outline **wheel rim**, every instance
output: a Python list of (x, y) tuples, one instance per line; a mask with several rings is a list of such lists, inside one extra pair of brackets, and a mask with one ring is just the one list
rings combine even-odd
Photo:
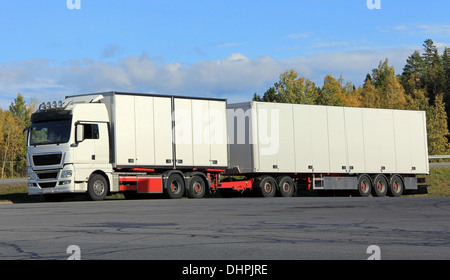
[(403, 187), (402, 183), (397, 180), (394, 180), (392, 186), (392, 191), (396, 193), (397, 194), (401, 193), (403, 189)]
[(177, 194), (180, 192), (180, 187), (178, 183), (179, 182), (173, 181), (171, 184), (171, 189), (172, 193)]
[(386, 190), (386, 182), (385, 184), (384, 180), (378, 180), (376, 185), (377, 187), (378, 192), (380, 193), (384, 193)]
[(103, 194), (105, 190), (105, 187), (104, 183), (100, 180), (96, 180), (93, 185), (93, 190), (95, 194), (99, 196)]
[(202, 191), (202, 184), (201, 186), (200, 182), (196, 182), (198, 181), (194, 182), (193, 186), (193, 190), (195, 194), (200, 194)]
[(272, 191), (273, 186), (268, 182), (266, 182), (264, 186), (264, 188), (266, 192), (267, 193), (271, 193)]
[(284, 182), (282, 186), (283, 191), (287, 193), (288, 192), (291, 190), (291, 187), (289, 183), (288, 182)]
[(367, 193), (370, 192), (370, 187), (368, 186), (370, 186), (368, 182), (365, 180), (364, 179), (361, 183), (361, 189), (363, 193)]

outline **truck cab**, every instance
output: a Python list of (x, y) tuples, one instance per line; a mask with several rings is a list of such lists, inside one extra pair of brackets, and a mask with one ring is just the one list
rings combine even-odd
[(28, 129), (27, 140), (28, 191), (30, 195), (43, 195), (46, 200), (53, 201), (62, 200), (67, 194), (80, 193), (87, 193), (91, 200), (106, 196), (112, 172), (112, 166), (110, 158), (109, 123), (108, 113), (104, 104), (97, 102), (102, 99), (101, 95), (96, 98), (85, 100), (66, 99), (64, 103), (60, 102), (44, 103), (40, 105), (38, 111), (31, 115), (31, 124)]

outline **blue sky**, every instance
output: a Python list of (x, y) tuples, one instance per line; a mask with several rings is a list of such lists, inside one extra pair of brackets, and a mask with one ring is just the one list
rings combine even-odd
[(6, 109), (19, 91), (28, 100), (37, 102), (60, 99), (69, 94), (116, 90), (228, 98), (229, 102), (250, 100), (255, 92), (261, 94), (277, 80), (282, 72), (292, 69), (321, 86), (325, 75), (341, 76), (359, 86), (365, 77), (380, 61), (388, 57), (396, 72), (400, 74), (408, 56), (415, 50), (422, 50), (423, 41), (430, 37), (441, 50), (446, 46), (450, 47), (450, 0), (379, 0), (382, 9), (368, 9), (366, 0), (318, 0), (314, 1), (290, 0), (267, 1), (243, 0), (176, 1), (142, 0), (80, 0), (81, 9), (69, 9), (66, 0), (0, 0), (0, 107)]

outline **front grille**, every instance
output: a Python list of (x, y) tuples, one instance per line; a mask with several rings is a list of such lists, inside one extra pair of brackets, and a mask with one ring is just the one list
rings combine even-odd
[(42, 188), (54, 188), (56, 186), (56, 182), (49, 182), (47, 183), (39, 183), (39, 186)]
[(33, 158), (33, 162), (35, 166), (55, 165), (60, 164), (61, 162), (62, 154), (60, 153), (56, 154), (52, 154), (38, 155), (34, 155)]
[(38, 178), (41, 179), (56, 179), (58, 174), (58, 172), (48, 172), (46, 173), (37, 173)]

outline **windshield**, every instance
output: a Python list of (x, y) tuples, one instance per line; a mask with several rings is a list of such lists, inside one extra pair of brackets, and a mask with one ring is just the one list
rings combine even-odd
[(71, 123), (71, 119), (62, 119), (64, 120), (59, 120), (36, 122), (31, 124), (30, 131), (30, 145), (58, 144), (63, 143), (67, 143), (70, 137)]

